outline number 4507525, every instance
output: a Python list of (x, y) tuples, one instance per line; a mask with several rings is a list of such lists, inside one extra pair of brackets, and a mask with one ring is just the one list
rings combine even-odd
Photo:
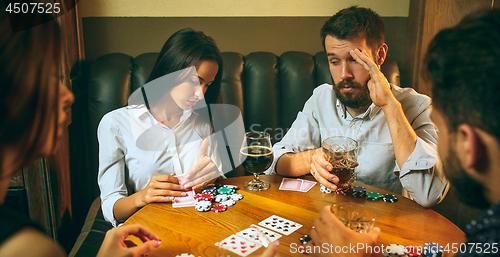
[(36, 13), (34, 12), (43, 13), (60, 13), (61, 9), (60, 8), (60, 3), (9, 3), (6, 8), (6, 12), (18, 14), (19, 13)]

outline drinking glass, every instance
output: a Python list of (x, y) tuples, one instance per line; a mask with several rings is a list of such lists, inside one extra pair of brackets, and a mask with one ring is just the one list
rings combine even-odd
[(253, 173), (254, 177), (251, 181), (244, 183), (243, 188), (254, 191), (260, 191), (270, 189), (270, 183), (259, 179), (259, 175), (270, 167), (273, 161), (273, 151), (269, 134), (265, 132), (247, 132), (242, 146), (240, 152), (240, 159), (243, 166), (248, 172)]
[(360, 233), (366, 233), (370, 232), (373, 227), (375, 219), (375, 214), (370, 210), (360, 205), (352, 203), (334, 203), (331, 207), (331, 212), (337, 216), (345, 225), (354, 231)]
[(324, 139), (322, 143), (322, 149), (325, 159), (331, 164), (333, 168), (331, 174), (335, 175), (339, 178), (339, 182), (337, 184), (337, 188), (341, 189), (344, 188), (349, 188), (352, 183), (354, 179), (355, 171), (354, 173), (355, 168), (358, 164), (357, 161), (357, 157), (358, 143), (353, 139), (347, 137), (339, 136)]

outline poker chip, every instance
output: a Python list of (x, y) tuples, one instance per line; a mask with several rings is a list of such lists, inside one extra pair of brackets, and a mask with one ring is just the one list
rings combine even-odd
[(405, 252), (405, 248), (403, 245), (395, 244), (391, 244), (385, 248), (385, 250), (382, 254), (387, 257), (408, 257)]
[(398, 199), (395, 195), (391, 194), (386, 194), (382, 195), (382, 197), (383, 201), (393, 203), (398, 201)]
[(200, 201), (205, 201), (203, 200), (209, 201), (213, 199), (214, 197), (214, 195), (209, 193), (199, 193), (201, 194), (196, 194), (194, 197), (195, 200)]
[(421, 247), (415, 246), (406, 246), (405, 249), (405, 253), (410, 257), (417, 257), (421, 256)]
[(239, 194), (231, 194), (230, 197), (231, 199), (237, 201), (243, 199), (243, 195)]
[(238, 186), (234, 185), (224, 185), (223, 187), (228, 188), (235, 189), (233, 190), (237, 190), (240, 188)]
[(204, 212), (209, 211), (211, 208), (212, 203), (209, 201), (200, 201), (196, 203), (195, 208), (197, 211)]
[(320, 191), (324, 193), (332, 193), (332, 190), (328, 188), (323, 185), (320, 185)]
[(200, 192), (205, 193), (209, 193), (215, 195), (217, 194), (217, 189), (214, 189), (210, 188), (208, 189), (203, 190)]
[(335, 190), (337, 194), (342, 195), (348, 195), (351, 189), (351, 188), (349, 185), (348, 187), (338, 188)]
[(202, 191), (209, 189), (213, 190), (217, 190), (218, 187), (217, 186), (213, 184), (208, 184), (210, 185), (207, 185), (201, 188), (201, 192)]
[(222, 187), (220, 188), (216, 191), (220, 194), (225, 194), (230, 195), (235, 193), (235, 189), (231, 188)]
[(195, 257), (195, 255), (188, 253), (183, 253), (176, 256), (177, 257)]
[(215, 205), (212, 207), (212, 211), (216, 213), (223, 212), (227, 210), (227, 206), (220, 204), (219, 205)]
[(423, 252), (424, 256), (427, 257), (441, 257), (444, 250), (444, 248), (440, 245), (436, 243), (425, 243), (424, 245)]
[(366, 194), (366, 198), (369, 200), (376, 201), (380, 199), (381, 199), (382, 195), (380, 193), (376, 192), (367, 192)]
[(301, 246), (300, 246), (297, 248), (299, 253), (306, 254), (307, 255), (306, 251), (305, 250), (305, 246), (303, 245)]
[(303, 236), (299, 239), (302, 244), (307, 244), (310, 240), (311, 242), (311, 237), (309, 235), (305, 235)]
[(361, 186), (353, 186), (351, 190), (351, 195), (355, 197), (362, 198), (366, 196), (366, 188)]
[(232, 199), (228, 199), (228, 200), (220, 202), (221, 205), (225, 205), (227, 207), (235, 205), (236, 201)]
[(220, 195), (216, 195), (214, 199), (216, 201), (214, 202), (219, 202), (219, 203), (227, 200), (231, 198), (230, 197), (229, 195), (222, 194), (218, 194)]

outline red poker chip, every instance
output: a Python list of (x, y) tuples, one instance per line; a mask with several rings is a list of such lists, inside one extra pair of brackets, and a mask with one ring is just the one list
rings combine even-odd
[(350, 192), (351, 187), (346, 187), (342, 188), (338, 188), (336, 191), (337, 194), (344, 195), (348, 195)]
[(421, 247), (413, 246), (406, 246), (405, 249), (405, 253), (410, 257), (417, 257), (421, 255)]
[(216, 213), (223, 212), (227, 210), (227, 207), (224, 205), (218, 204), (220, 205), (215, 205), (213, 206), (211, 211), (215, 212)]
[(209, 193), (199, 193), (194, 196), (194, 199), (198, 201), (202, 201), (204, 200), (209, 201), (213, 199), (214, 197), (214, 195)]

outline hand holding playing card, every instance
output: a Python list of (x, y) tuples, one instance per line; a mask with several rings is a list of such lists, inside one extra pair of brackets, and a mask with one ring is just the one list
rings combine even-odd
[[(320, 246), (325, 243), (332, 247), (338, 246), (342, 247), (350, 244), (354, 245), (361, 244), (373, 247), (378, 240), (380, 232), (379, 228), (374, 228), (368, 233), (358, 233), (345, 226), (331, 211), (331, 206), (325, 206), (320, 212), (320, 217), (314, 220), (314, 228), (311, 229), (310, 236), (312, 240), (306, 245), (306, 248), (312, 249), (313, 245)], [(308, 253), (313, 256), (329, 256), (332, 254), (319, 251), (315, 253)], [(361, 250), (357, 255), (352, 253), (346, 254), (344, 256), (363, 256), (368, 255)], [(339, 256), (343, 256), (340, 253)]]
[(200, 147), (197, 159), (197, 163), (190, 169), (181, 184), (187, 189), (197, 190), (197, 189), (201, 188), (210, 182), (210, 180), (214, 179), (220, 176), (218, 168), (210, 157), (206, 155), (208, 147), (208, 140), (204, 139)]
[(182, 197), (187, 196), (186, 190), (182, 189), (181, 185), (179, 185), (179, 182), (174, 173), (171, 175), (163, 174), (153, 176), (147, 186), (142, 190), (136, 193), (140, 196), (139, 198), (141, 202), (142, 206), (155, 202), (168, 202), (172, 201), (176, 197)]

